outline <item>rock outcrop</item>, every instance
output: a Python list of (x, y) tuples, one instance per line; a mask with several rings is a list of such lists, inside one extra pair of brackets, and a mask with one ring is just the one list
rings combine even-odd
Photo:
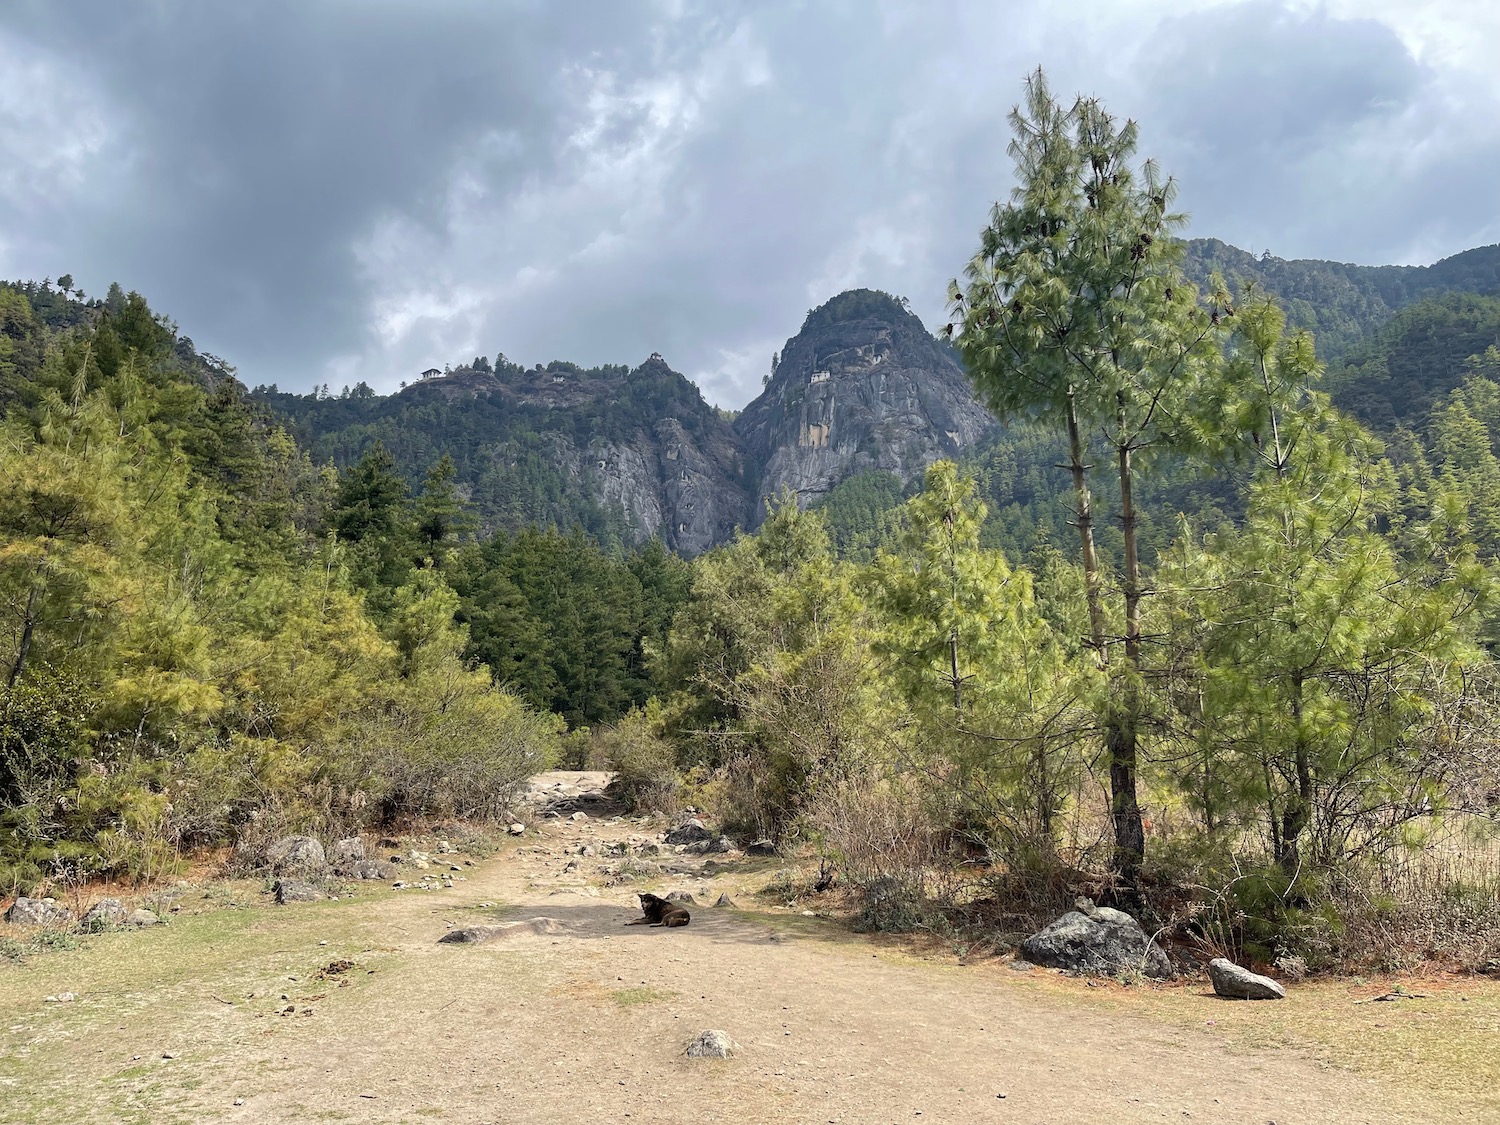
[(319, 874), (326, 868), (326, 853), (321, 843), (315, 838), (295, 835), (281, 838), (266, 849), (266, 860), (272, 871), (278, 874)]
[(851, 477), (869, 471), (889, 472), (909, 483), (937, 459), (961, 456), (993, 428), (995, 420), (976, 398), (959, 364), (897, 298), (870, 290), (846, 291), (809, 313), (800, 332), (788, 342), (763, 393), (742, 412), (735, 425), (749, 463), (757, 468), (750, 525), (763, 519), (766, 500), (789, 488), (805, 508)]
[(103, 898), (94, 904), (82, 917), (81, 923), (85, 929), (98, 930), (123, 925), (126, 921), (130, 913), (118, 898)]

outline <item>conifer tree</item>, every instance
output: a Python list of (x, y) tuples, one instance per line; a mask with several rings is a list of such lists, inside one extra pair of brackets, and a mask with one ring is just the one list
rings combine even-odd
[[(1138, 549), (1137, 475), (1154, 454), (1190, 445), (1201, 431), (1191, 420), (1201, 383), (1215, 366), (1220, 321), (1229, 311), (1221, 293), (1205, 308), (1180, 270), (1181, 247), (1172, 235), (1185, 219), (1170, 210), (1176, 187), (1150, 160), (1136, 167), (1137, 125), (1117, 122), (1096, 99), (1081, 97), (1068, 108), (1054, 98), (1040, 69), (1027, 79), (1026, 104), (1010, 115), (1018, 183), (1008, 203), (996, 205), (966, 274), (967, 283), (949, 285), (960, 349), (977, 387), (1002, 418), (1035, 417), (1066, 432), (1089, 613), (1091, 647), (1100, 666), (1112, 670), (1104, 718), (1117, 872), (1133, 881), (1144, 857), (1144, 833), (1137, 791), (1140, 728), (1143, 723), (1141, 602), (1146, 592)], [(1103, 571), (1095, 552), (1088, 452), (1092, 440), (1102, 441), (1118, 484), (1124, 552), (1118, 598), (1124, 660), (1114, 661)]]

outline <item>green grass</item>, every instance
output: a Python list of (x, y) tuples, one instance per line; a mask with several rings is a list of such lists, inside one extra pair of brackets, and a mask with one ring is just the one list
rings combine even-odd
[(665, 1001), (675, 998), (679, 994), (669, 990), (663, 990), (647, 987), (631, 987), (612, 991), (610, 994), (615, 1003), (622, 1008), (628, 1008), (640, 1005)]

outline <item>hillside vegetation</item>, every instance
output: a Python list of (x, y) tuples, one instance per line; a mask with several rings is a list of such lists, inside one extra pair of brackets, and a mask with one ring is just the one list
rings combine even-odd
[[(1179, 242), (1169, 183), (1134, 156), (1135, 135), (1089, 99), (1057, 104), (1037, 73), (1016, 120), (1019, 194), (994, 212), (952, 301), (951, 339), (936, 344), (893, 297), (860, 290), (815, 309), (740, 427), (768, 443), (764, 463), (660, 356), (632, 369), (474, 362), (395, 394), (246, 392), (224, 361), (202, 354), (136, 293), (91, 301), (44, 283), (0, 285), (0, 888), (22, 891), (102, 875), (156, 878), (192, 849), (225, 846), (246, 863), (294, 828), (328, 836), (449, 817), (491, 821), (509, 813), (521, 777), (559, 758), (618, 769), (625, 800), (667, 812), (691, 801), (737, 837), (811, 849), (846, 882), (871, 928), (994, 927), (1045, 920), (1085, 890), (1204, 951), (1318, 967), (1432, 958), (1471, 968), (1500, 956), (1496, 873), (1463, 860), (1499, 813), (1500, 297), (1438, 290), (1492, 280), (1486, 252), (1393, 274), (1257, 260)], [(791, 479), (816, 469), (817, 511), (780, 490), (753, 535), (733, 527), (775, 457)], [(1301, 321), (1327, 327), (1342, 358), (1328, 373)], [(829, 433), (860, 393), (862, 429), (844, 448)], [(1411, 856), (1435, 839), (1459, 859), (1435, 875)], [(1204, 265), (1259, 271), (1250, 290)]]

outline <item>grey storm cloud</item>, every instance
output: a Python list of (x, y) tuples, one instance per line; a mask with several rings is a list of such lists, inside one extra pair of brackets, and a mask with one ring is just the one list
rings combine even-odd
[(1294, 5), (1126, 2), (764, 2), (425, 2), (53, 4), (8, 4), (0, 22), (0, 273), (37, 277), (69, 271), (91, 291), (115, 280), (143, 292), (201, 345), (237, 364), (245, 381), (295, 387), (365, 381), (385, 390), (424, 367), (500, 351), (519, 361), (636, 362), (658, 350), (723, 405), (743, 405), (807, 308), (854, 284), (904, 293), (930, 325), (941, 318), (943, 287), (970, 255), (990, 204), (1010, 190), (1005, 117), (1031, 67), (1044, 64), (1057, 90), (1099, 93), (1118, 113), (1142, 119), (1145, 144), (1179, 179), (1197, 232), (1286, 255), (1422, 261), (1500, 237), (1492, 196), (1500, 159), (1494, 84), (1418, 58), (1388, 24)]

